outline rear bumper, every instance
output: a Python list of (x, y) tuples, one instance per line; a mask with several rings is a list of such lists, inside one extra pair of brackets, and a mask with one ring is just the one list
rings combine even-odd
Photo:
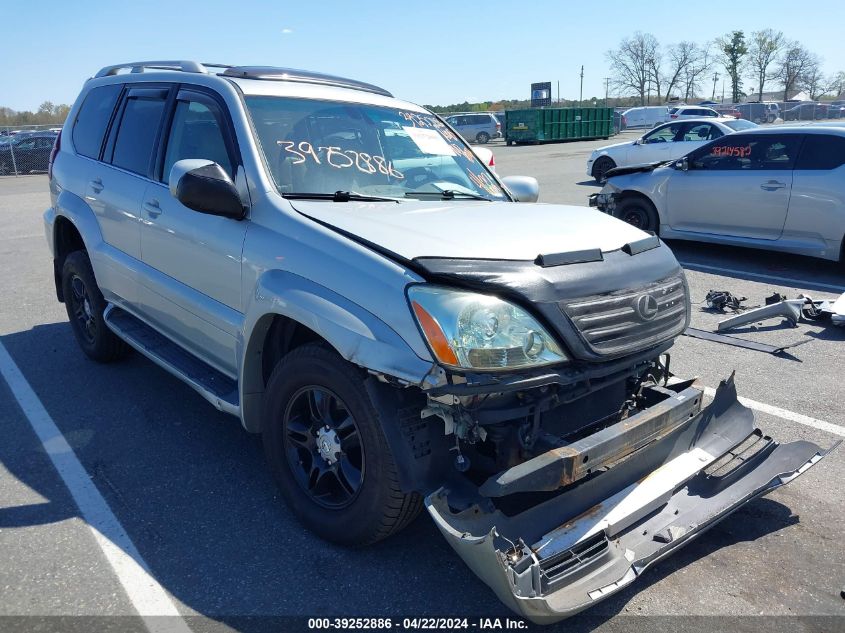
[[(459, 513), (450, 510), (447, 491), (441, 489), (426, 498), (426, 506), (441, 532), (466, 563), (512, 610), (536, 623), (546, 623), (563, 619), (595, 604), (633, 582), (646, 567), (673, 552), (751, 500), (793, 480), (830, 452), (804, 440), (781, 445), (757, 430), (752, 412), (738, 402), (733, 380), (722, 382), (712, 403), (704, 410), (689, 409), (688, 394), (666, 405), (671, 427), (627, 459), (597, 465), (598, 472), (564, 488), (554, 497), (515, 514), (505, 515), (487, 500)], [(675, 407), (686, 407), (684, 416), (673, 415)]]

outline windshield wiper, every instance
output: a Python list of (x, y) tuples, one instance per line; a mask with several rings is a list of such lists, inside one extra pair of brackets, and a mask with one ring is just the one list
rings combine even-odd
[(488, 201), (492, 201), (491, 199), (474, 193), (446, 189), (441, 191), (420, 191), (406, 192), (404, 197), (422, 197), (437, 196), (444, 200), (449, 200), (457, 198), (463, 198)]
[(394, 202), (399, 204), (400, 200), (396, 198), (375, 196), (371, 196), (354, 192), (346, 191), (337, 191), (333, 193), (303, 192), (283, 193), (282, 196), (287, 199), (320, 200), (325, 200), (335, 202), (363, 201), (384, 202)]

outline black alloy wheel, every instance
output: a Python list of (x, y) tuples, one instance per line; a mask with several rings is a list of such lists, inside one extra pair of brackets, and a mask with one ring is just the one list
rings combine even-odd
[(365, 474), (365, 458), (359, 430), (354, 418), (342, 400), (332, 391), (324, 387), (312, 385), (302, 388), (294, 394), (285, 410), (283, 419), (284, 445), (288, 464), (297, 483), (314, 502), (325, 508), (334, 510), (348, 507), (356, 498), (361, 488)]

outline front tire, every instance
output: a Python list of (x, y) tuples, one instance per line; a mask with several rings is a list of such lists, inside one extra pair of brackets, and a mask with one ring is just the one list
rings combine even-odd
[(610, 158), (606, 156), (598, 158), (594, 164), (592, 171), (594, 179), (600, 184), (606, 182), (606, 173), (611, 169), (616, 167), (615, 162)]
[(403, 493), (399, 486), (396, 465), (388, 443), (381, 429), (378, 412), (365, 387), (365, 374), (322, 344), (314, 343), (297, 348), (283, 358), (272, 373), (265, 390), (262, 415), (262, 437), (266, 458), (283, 497), (298, 519), (310, 530), (328, 541), (349, 546), (363, 546), (379, 541), (401, 530), (414, 519), (422, 508), (422, 498), (418, 493)]
[(617, 203), (613, 213), (614, 217), (622, 220), (642, 230), (652, 232), (658, 235), (659, 225), (659, 220), (658, 215), (654, 206), (649, 200), (641, 196), (637, 196), (623, 199)]
[(90, 358), (98, 362), (108, 363), (122, 358), (128, 353), (130, 348), (108, 328), (104, 320), (104, 314), (107, 304), (97, 284), (88, 254), (84, 251), (74, 251), (66, 256), (62, 270), (62, 288), (66, 309), (75, 338), (85, 354)]

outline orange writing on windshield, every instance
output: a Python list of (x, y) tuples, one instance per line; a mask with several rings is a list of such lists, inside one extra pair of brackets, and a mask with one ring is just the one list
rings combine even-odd
[(712, 148), (710, 153), (714, 156), (725, 157), (736, 157), (743, 158), (751, 156), (752, 149), (750, 145), (742, 147), (738, 146), (717, 146)]

